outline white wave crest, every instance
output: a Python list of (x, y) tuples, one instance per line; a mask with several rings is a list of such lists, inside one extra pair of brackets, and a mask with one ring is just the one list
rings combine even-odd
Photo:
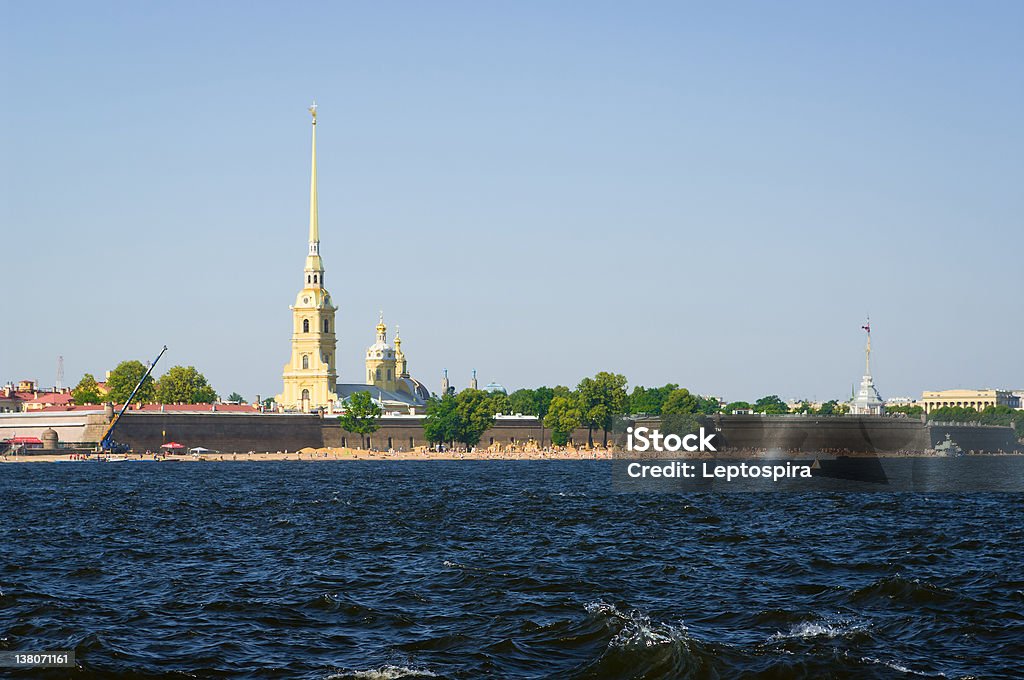
[(618, 630), (609, 642), (609, 648), (635, 649), (677, 643), (688, 646), (687, 629), (683, 623), (673, 624), (652, 621), (649, 616), (637, 610), (633, 610), (623, 613), (611, 604), (603, 602), (587, 603), (584, 609), (592, 616), (608, 617), (610, 625), (620, 626)]
[(398, 680), (404, 678), (434, 678), (438, 676), (430, 671), (399, 666), (386, 665), (376, 669), (343, 672), (328, 676), (327, 680)]
[(800, 623), (790, 628), (788, 632), (784, 633), (780, 631), (770, 636), (768, 640), (772, 642), (788, 639), (823, 637), (832, 638), (843, 637), (866, 631), (868, 627), (863, 624), (850, 621), (841, 620), (835, 622), (819, 621), (809, 621)]
[(861, 661), (867, 663), (882, 665), (901, 673), (925, 677), (943, 678), (948, 677), (943, 673), (929, 673), (915, 670), (893, 661), (887, 661), (873, 657), (862, 657)]

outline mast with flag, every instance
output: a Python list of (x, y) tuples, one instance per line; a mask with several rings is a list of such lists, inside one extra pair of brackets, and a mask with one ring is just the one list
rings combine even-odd
[(870, 367), (871, 337), (870, 316), (868, 315), (866, 324), (861, 327), (867, 334), (866, 348), (865, 352), (866, 356), (866, 364), (865, 375), (871, 376)]

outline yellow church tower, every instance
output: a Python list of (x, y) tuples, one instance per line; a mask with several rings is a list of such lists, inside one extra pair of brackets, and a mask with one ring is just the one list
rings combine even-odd
[(304, 285), (291, 309), (293, 314), (293, 332), (291, 342), (291, 359), (283, 371), (283, 393), (275, 398), (281, 409), (308, 411), (317, 407), (329, 408), (337, 401), (335, 313), (337, 309), (324, 285), (324, 268), (319, 252), (316, 145), (317, 107), (315, 103), (308, 109), (312, 115), (312, 158), (309, 237), (308, 250), (304, 271)]

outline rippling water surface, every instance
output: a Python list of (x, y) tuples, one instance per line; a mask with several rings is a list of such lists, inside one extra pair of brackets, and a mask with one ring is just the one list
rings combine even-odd
[(75, 649), (80, 668), (28, 673), (24, 677), (123, 678), (469, 678), (942, 677), (1020, 677), (1024, 642), (1024, 497), (1016, 495), (613, 494), (607, 461), (568, 462), (344, 462), (340, 463), (44, 464), (0, 466), (0, 650)]

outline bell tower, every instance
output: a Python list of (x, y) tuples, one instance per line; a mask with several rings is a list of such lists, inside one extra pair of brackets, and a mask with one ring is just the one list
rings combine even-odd
[(337, 309), (324, 285), (324, 267), (319, 251), (316, 144), (317, 108), (315, 101), (309, 109), (312, 116), (312, 161), (310, 195), (309, 241), (303, 276), (303, 286), (291, 308), (293, 315), (293, 330), (291, 342), (291, 359), (283, 371), (284, 392), (275, 399), (282, 408), (306, 411), (319, 407), (330, 407), (338, 399), (335, 392), (337, 383), (335, 314)]

